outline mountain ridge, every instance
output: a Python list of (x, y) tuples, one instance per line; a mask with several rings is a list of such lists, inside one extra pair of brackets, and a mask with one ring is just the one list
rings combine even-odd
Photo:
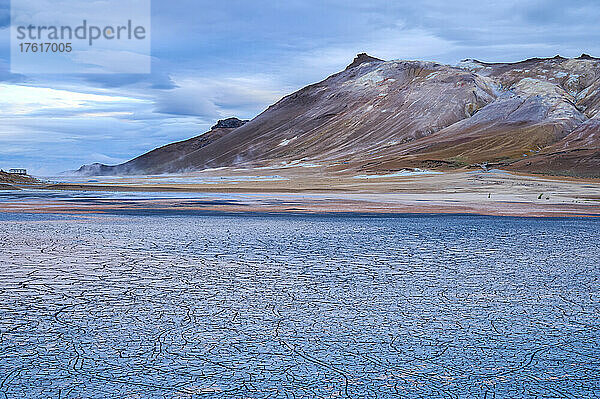
[(349, 170), (376, 171), (412, 167), (456, 168), (494, 162), (507, 169), (529, 172), (600, 177), (600, 60), (585, 54), (575, 58), (532, 58), (514, 63), (489, 63), (468, 59), (454, 66), (425, 61), (386, 61), (361, 53), (344, 70), (286, 96), (253, 119), (236, 127), (218, 128), (188, 140), (161, 147), (121, 165), (111, 166), (82, 167), (79, 173), (90, 174), (95, 170), (101, 174), (147, 174), (172, 173), (224, 166), (269, 166), (310, 161), (336, 171)]

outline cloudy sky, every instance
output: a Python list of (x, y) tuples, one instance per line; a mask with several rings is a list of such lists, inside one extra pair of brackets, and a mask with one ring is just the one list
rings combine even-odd
[[(10, 4), (8, 0), (0, 0), (0, 168), (23, 167), (38, 175), (49, 175), (92, 162), (119, 163), (165, 143), (187, 138), (204, 132), (218, 119), (232, 116), (252, 118), (284, 95), (342, 69), (361, 51), (385, 59), (422, 59), (454, 64), (466, 57), (487, 61), (514, 61), (535, 56), (544, 57), (559, 54), (570, 57), (584, 53), (600, 56), (600, 3), (596, 0), (499, 1), (395, 0), (319, 0), (253, 1), (156, 0), (152, 1), (152, 74), (10, 74)], [(44, 8), (49, 0), (26, 0)]]

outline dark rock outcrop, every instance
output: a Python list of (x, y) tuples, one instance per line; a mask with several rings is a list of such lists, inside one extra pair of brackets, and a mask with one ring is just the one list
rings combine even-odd
[(364, 63), (373, 62), (385, 62), (379, 58), (373, 57), (365, 53), (360, 53), (354, 58), (353, 62), (346, 67), (346, 70), (353, 68), (360, 65)]
[(225, 119), (221, 120), (219, 120), (213, 127), (212, 125), (211, 130), (213, 130), (219, 128), (223, 128), (232, 129), (240, 127), (247, 123), (250, 120), (241, 120), (237, 118), (233, 117)]

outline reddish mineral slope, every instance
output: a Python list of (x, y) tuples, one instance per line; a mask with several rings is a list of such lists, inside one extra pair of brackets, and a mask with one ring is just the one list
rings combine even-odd
[[(485, 63), (473, 60), (464, 61), (456, 67), (421, 61), (383, 61), (361, 53), (345, 70), (287, 96), (247, 123), (195, 146), (183, 142), (174, 147), (167, 146), (146, 155), (142, 163), (139, 159), (114, 167), (102, 167), (101, 173), (168, 173), (236, 165), (253, 166), (282, 165), (293, 161), (314, 163), (352, 170), (378, 171), (412, 167), (446, 168), (488, 163), (519, 171), (600, 177), (600, 60), (584, 55), (576, 59), (557, 57), (546, 59), (532, 59), (516, 63)], [(211, 137), (212, 132), (191, 140)]]

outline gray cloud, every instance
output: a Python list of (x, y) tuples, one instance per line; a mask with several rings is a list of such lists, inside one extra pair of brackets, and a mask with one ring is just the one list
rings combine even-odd
[(270, 104), (276, 101), (286, 93), (276, 87), (273, 81), (265, 76), (221, 77), (210, 79), (204, 78), (184, 77), (175, 81), (178, 86), (174, 89), (162, 91), (156, 95), (156, 112), (175, 115), (190, 115), (200, 117), (206, 120), (214, 120), (224, 117), (234, 115), (243, 118), (250, 118), (262, 111), (266, 104)]

